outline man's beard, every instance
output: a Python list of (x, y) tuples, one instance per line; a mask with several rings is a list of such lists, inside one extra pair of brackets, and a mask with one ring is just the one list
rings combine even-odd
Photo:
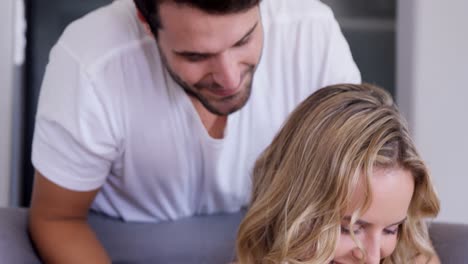
[[(241, 85), (245, 87), (240, 87), (238, 93), (218, 99), (214, 100), (206, 97), (202, 94), (196, 91), (203, 89), (208, 89), (213, 87), (203, 87), (196, 84), (192, 86), (182, 80), (182, 78), (171, 69), (164, 56), (161, 52), (160, 52), (163, 63), (172, 79), (190, 96), (195, 98), (210, 112), (216, 115), (221, 116), (226, 116), (235, 112), (242, 108), (247, 102), (250, 97), (252, 88), (253, 78), (255, 71), (255, 66), (251, 65), (247, 71), (241, 77)], [(222, 105), (230, 104), (234, 102), (234, 104), (227, 109), (224, 109), (220, 106)], [(210, 86), (220, 86), (220, 90), (222, 87), (218, 84), (214, 83)], [(215, 106), (217, 104), (222, 104), (219, 106)]]

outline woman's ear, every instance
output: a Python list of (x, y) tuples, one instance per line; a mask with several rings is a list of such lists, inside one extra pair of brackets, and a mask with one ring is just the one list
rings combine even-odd
[(152, 36), (153, 34), (149, 25), (146, 19), (140, 11), (140, 10), (137, 9), (137, 15), (138, 19), (143, 25), (146, 33)]

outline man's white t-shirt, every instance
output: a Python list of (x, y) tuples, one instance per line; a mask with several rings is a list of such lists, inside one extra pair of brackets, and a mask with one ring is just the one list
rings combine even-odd
[(132, 0), (118, 0), (72, 23), (65, 31), (51, 52), (41, 91), (36, 121), (32, 157), (35, 168), (51, 181), (69, 190), (86, 191), (102, 188), (92, 205), (93, 210), (129, 221), (153, 221), (171, 220), (194, 215), (236, 211), (247, 204), (250, 196), (251, 172), (255, 160), (271, 141), (291, 111), (303, 100), (317, 89), (327, 85), (345, 82), (360, 83), (360, 74), (353, 60), (348, 46), (330, 9), (316, 0), (263, 0), (260, 7), (264, 29), (264, 48), (262, 58), (255, 75), (251, 96), (245, 107), (229, 116), (223, 139), (215, 139), (209, 136), (188, 96), (170, 77), (162, 64), (154, 38), (148, 35), (137, 18), (135, 7)]

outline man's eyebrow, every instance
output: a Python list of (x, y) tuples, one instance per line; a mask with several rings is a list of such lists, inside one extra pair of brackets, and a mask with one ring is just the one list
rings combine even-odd
[(215, 53), (206, 53), (190, 51), (174, 51), (175, 54), (179, 56), (186, 57), (197, 56), (204, 57), (208, 57), (216, 55)]
[[(359, 219), (357, 220), (356, 220), (355, 224), (361, 225), (363, 226), (367, 226), (372, 225), (372, 224), (363, 220)], [(407, 220), (407, 217), (405, 217), (405, 218), (395, 223), (389, 225), (386, 227), (389, 227), (402, 224), (403, 223)], [(347, 216), (343, 217), (343, 220), (350, 222), (351, 222), (351, 216)]]
[[(176, 55), (184, 57), (197, 56), (204, 57), (208, 57), (216, 55), (216, 53), (203, 52), (189, 51), (177, 51), (175, 50), (173, 51)], [(240, 45), (245, 39), (249, 37), (256, 28), (257, 27), (259, 22), (257, 21), (253, 27), (239, 40), (231, 47), (234, 47)]]
[(233, 46), (236, 46), (240, 44), (247, 38), (251, 35), (258, 25), (258, 20), (254, 25), (240, 40), (236, 42)]

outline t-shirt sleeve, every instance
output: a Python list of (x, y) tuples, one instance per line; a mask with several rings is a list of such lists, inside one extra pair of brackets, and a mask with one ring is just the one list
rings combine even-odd
[(303, 86), (309, 88), (304, 91), (303, 97), (308, 96), (316, 90), (325, 86), (341, 83), (361, 83), (361, 76), (358, 68), (353, 58), (348, 44), (331, 10), (327, 7), (322, 6), (322, 12), (303, 19), (295, 25), (287, 34), (294, 34), (294, 31), (298, 31), (291, 39), (295, 39), (295, 48), (293, 52), (294, 61), (299, 65), (300, 78), (305, 83), (310, 85)]
[(324, 46), (324, 63), (325, 68), (323, 76), (323, 85), (330, 85), (340, 83), (361, 83), (361, 77), (360, 72), (355, 62), (351, 53), (350, 48), (342, 32), (338, 23), (332, 14), (323, 27), (325, 31), (323, 36), (326, 36)]
[(121, 152), (118, 110), (113, 99), (101, 89), (96, 87), (76, 55), (64, 44), (60, 42), (52, 49), (41, 89), (36, 117), (32, 151), (32, 161), (35, 168), (49, 180), (65, 188), (77, 191), (86, 191), (96, 189), (103, 185), (109, 173), (113, 162)]

